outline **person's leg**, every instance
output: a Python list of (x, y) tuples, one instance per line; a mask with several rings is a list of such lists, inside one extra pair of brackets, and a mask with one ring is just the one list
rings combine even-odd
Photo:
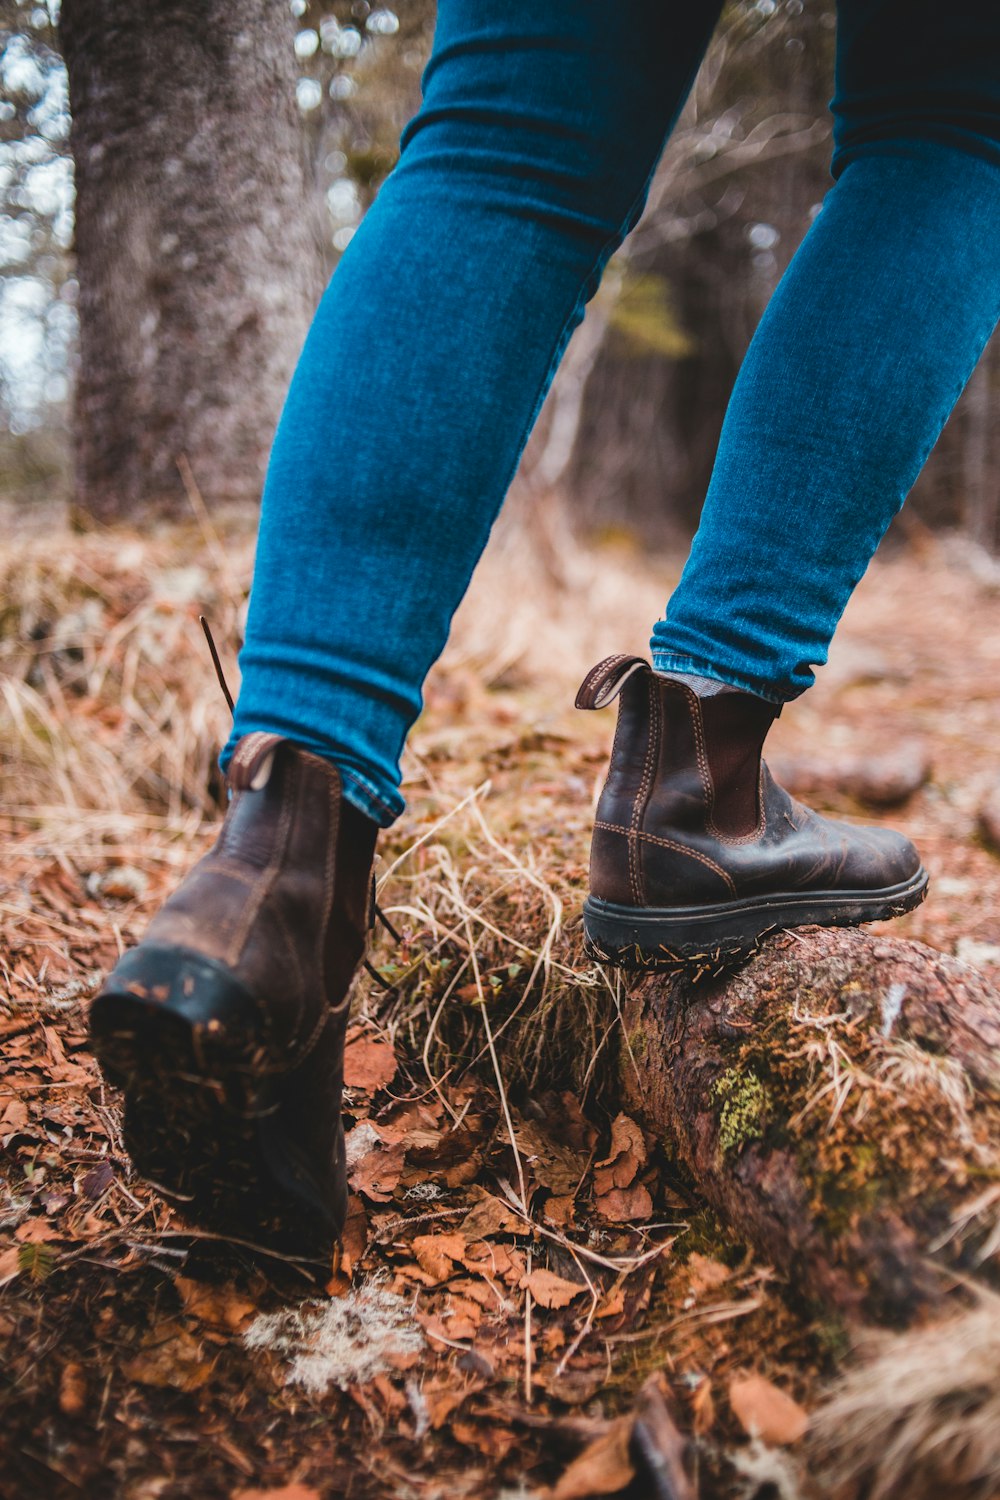
[(927, 457), (1000, 315), (1000, 9), (965, 0), (942, 7), (902, 0), (843, 0), (840, 9), (833, 187), (762, 319), (734, 388), (699, 529), (684, 574), (651, 638), (656, 669), (704, 674), (780, 703), (808, 688), (853, 589)]
[(833, 188), (763, 317), (734, 389), (700, 526), (684, 574), (652, 639), (654, 669), (633, 658), (612, 659), (594, 669), (581, 689), (580, 706), (597, 708), (621, 692), (619, 732), (596, 820), (585, 928), (594, 952), (628, 968), (675, 964), (714, 970), (751, 950), (769, 930), (808, 923), (842, 925), (899, 914), (921, 901), (928, 882), (913, 845), (895, 833), (834, 823), (796, 804), (772, 781), (761, 761), (763, 741), (779, 705), (809, 686), (848, 599), (887, 525), (905, 498), (1000, 314), (1000, 11), (972, 0), (941, 7), (904, 0), (841, 0)]
[(226, 755), (250, 731), (276, 732), (337, 763), (354, 804), (384, 825), (401, 811), (398, 761), (406, 734), (420, 710), (423, 679), (438, 656), (557, 363), (608, 258), (640, 210), (650, 173), (687, 92), (720, 8), (720, 0), (674, 6), (643, 0), (608, 31), (608, 9), (592, 0), (442, 0), (422, 108), (405, 134), (400, 163), (381, 190), (335, 272), (306, 343), (279, 427), (267, 479), (235, 724)]
[(139, 1170), (178, 1197), (188, 1218), (256, 1242), (327, 1243), (344, 1219), (347, 1187), (340, 1105), (351, 976), (364, 951), (375, 827), (399, 812), (398, 757), (429, 667), (437, 655), (560, 354), (607, 259), (639, 209), (648, 178), (710, 33), (720, 0), (671, 7), (641, 0), (609, 35), (607, 6), (588, 0), (442, 0), (423, 109), (407, 133), (402, 159), (342, 260), (316, 318), (291, 389), (269, 472), (235, 728), (226, 758), (233, 798), (216, 844), (161, 908), (139, 946), (121, 959), (91, 1009), (91, 1037), (104, 1068), (125, 1090), (125, 1142)]

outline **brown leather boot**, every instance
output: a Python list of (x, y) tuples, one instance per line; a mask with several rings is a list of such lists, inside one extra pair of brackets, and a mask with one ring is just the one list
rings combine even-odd
[(773, 930), (810, 924), (853, 925), (898, 915), (918, 905), (926, 893), (927, 877), (913, 844), (896, 832), (837, 823), (809, 811), (773, 782), (761, 757), (764, 739), (779, 709), (756, 696), (730, 691), (702, 698), (683, 682), (656, 674), (642, 657), (614, 656), (599, 663), (583, 681), (575, 703), (584, 709), (602, 708), (620, 694), (619, 718), (608, 776), (597, 810), (591, 857), (591, 892), (583, 911), (589, 949), (601, 960), (633, 970), (678, 968), (713, 974), (753, 952), (762, 938)]
[(217, 842), (160, 910), (139, 946), (121, 958), (92, 1006), (90, 1020), (92, 1046), (105, 1072), (125, 1093), (125, 1143), (137, 1169), (198, 1224), (267, 1247), (285, 1246), (322, 1255), (343, 1225), (347, 1199), (341, 1105), (344, 1046), (352, 978), (366, 946), (376, 825), (343, 799), (337, 768), (277, 736), (257, 733), (240, 740), (228, 770), (234, 795)]

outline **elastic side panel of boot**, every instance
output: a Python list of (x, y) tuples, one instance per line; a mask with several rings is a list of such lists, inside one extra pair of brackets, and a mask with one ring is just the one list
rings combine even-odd
[(760, 814), (759, 798), (760, 764), (764, 740), (776, 714), (775, 707), (764, 700), (740, 693), (725, 693), (699, 700), (705, 736), (705, 746), (714, 792), (711, 822), (717, 832), (728, 838), (741, 838), (753, 833), (759, 824)]

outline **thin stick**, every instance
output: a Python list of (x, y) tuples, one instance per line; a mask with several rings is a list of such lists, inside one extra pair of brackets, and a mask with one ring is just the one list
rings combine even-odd
[(522, 1158), (518, 1147), (505, 1086), (503, 1080), (488, 1014), (488, 1009), (480, 975), (476, 949), (472, 939), (471, 926), (467, 924), (470, 947), (470, 955), (492, 1064), (496, 1079), (506, 1126), (516, 1164), (521, 1199), (516, 1206), (526, 1221), (534, 1227), (528, 1211), (528, 1203)]
[(217, 678), (231, 714), (235, 714), (235, 704), (227, 684), (219, 656), (207, 618), (203, 615), (198, 616), (206, 639)]
[(467, 1353), (471, 1351), (473, 1347), (471, 1343), (463, 1343), (448, 1338), (430, 1328), (424, 1330), (425, 1336), (435, 1340), (448, 1347), (463, 1353)]
[(377, 1245), (389, 1243), (400, 1229), (409, 1228), (428, 1222), (465, 1215), (468, 1211), (466, 1207), (458, 1207), (432, 1211), (408, 1218), (401, 1216), (383, 1227), (378, 1234), (373, 1237), (372, 1243)]
[(705, 1323), (711, 1325), (749, 1315), (764, 1306), (763, 1297), (752, 1297), (738, 1303), (732, 1302), (716, 1304), (704, 1309), (696, 1309), (688, 1313), (682, 1314), (657, 1327), (648, 1327), (632, 1333), (608, 1335), (608, 1343), (616, 1347), (620, 1344), (638, 1343), (670, 1332), (687, 1323)]
[(436, 1078), (432, 1070), (430, 1054), (432, 1043), (440, 1018), (449, 999), (468, 964), (467, 957), (456, 971), (440, 1000), (427, 1031), (422, 1051), (422, 1063), (432, 1089), (451, 1118), (457, 1130), (458, 1118), (454, 1109), (444, 1094), (441, 1086), (452, 1070), (450, 1069), (440, 1078)]
[(574, 1260), (588, 1287), (591, 1297), (591, 1304), (584, 1323), (564, 1354), (555, 1371), (556, 1377), (560, 1377), (592, 1327), (599, 1302), (599, 1295), (596, 1287), (574, 1248), (571, 1252)]
[[(530, 1290), (526, 1287), (525, 1294), (524, 1347), (525, 1375), (524, 1380), (524, 1397), (526, 1405), (532, 1405), (532, 1381), (533, 1367), (532, 1332), (532, 1298)], [(532, 1267), (532, 1250), (529, 1245), (526, 1256), (526, 1274), (530, 1278)]]
[(543, 1226), (529, 1217), (520, 1204), (512, 1187), (505, 1179), (497, 1178), (497, 1183), (504, 1195), (518, 1214), (529, 1226), (532, 1231), (593, 1263), (616, 1272), (629, 1272), (640, 1268), (668, 1250), (676, 1243), (676, 1236), (635, 1257), (609, 1257), (574, 1243), (564, 1236)]

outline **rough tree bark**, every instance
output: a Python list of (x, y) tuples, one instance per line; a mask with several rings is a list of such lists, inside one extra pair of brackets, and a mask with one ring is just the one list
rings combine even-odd
[(76, 497), (81, 509), (101, 519), (174, 510), (183, 492), (177, 462), (186, 457), (206, 498), (245, 498), (258, 493), (270, 440), (292, 366), (319, 290), (320, 264), (297, 115), (292, 20), (287, 5), (268, 0), (158, 0), (63, 0), (59, 31), (69, 76), (76, 183), (76, 250), (79, 285), (80, 346), (75, 425)]
[(905, 1325), (943, 1303), (956, 1269), (997, 1279), (1000, 1236), (1000, 996), (976, 970), (921, 945), (861, 932), (813, 929), (773, 939), (739, 974), (698, 985), (654, 975), (635, 984), (626, 1003), (620, 1067), (627, 1107), (686, 1160), (703, 1194), (733, 1228), (788, 1274), (794, 1291), (849, 1320)]

